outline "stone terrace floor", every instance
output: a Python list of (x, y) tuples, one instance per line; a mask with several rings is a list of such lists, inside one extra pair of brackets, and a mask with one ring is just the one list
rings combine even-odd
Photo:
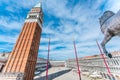
[[(52, 67), (54, 68), (50, 68), (49, 71), (49, 80), (79, 80), (78, 74), (74, 71), (67, 68), (61, 67)], [(46, 72), (44, 72), (34, 77), (34, 80), (47, 80), (45, 78)], [(104, 80), (102, 79), (92, 79), (86, 76), (83, 76), (82, 74), (82, 80)]]

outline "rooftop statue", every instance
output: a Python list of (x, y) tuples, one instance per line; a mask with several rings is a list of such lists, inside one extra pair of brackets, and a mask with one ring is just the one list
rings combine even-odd
[(103, 51), (106, 55), (107, 56), (110, 58), (112, 58), (112, 57), (111, 53), (107, 53), (109, 52), (107, 51), (105, 45), (112, 37), (116, 36), (120, 36), (120, 9), (116, 14), (111, 11), (105, 11), (101, 17), (99, 19), (100, 24), (100, 28), (103, 34), (104, 34), (104, 38), (101, 44)]

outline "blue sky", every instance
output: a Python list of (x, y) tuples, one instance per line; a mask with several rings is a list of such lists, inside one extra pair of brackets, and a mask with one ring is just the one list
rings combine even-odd
[[(42, 34), (41, 41), (39, 49), (39, 57), (46, 58), (47, 56), (48, 36), (49, 38), (49, 34), (51, 38), (51, 44), (50, 59), (57, 60), (65, 60), (69, 58), (75, 58), (73, 44), (73, 37), (76, 42), (77, 50), (79, 58), (80, 57), (97, 54), (99, 54), (99, 50), (98, 49), (95, 41), (96, 39), (100, 42), (101, 42), (104, 36), (101, 32), (98, 18), (102, 15), (104, 11), (109, 10), (110, 10), (116, 13), (120, 8), (120, 0), (43, 0), (42, 2), (42, 6), (44, 14), (44, 21)], [(20, 32), (24, 23), (27, 14), (33, 6), (37, 4), (40, 0), (0, 0), (0, 52), (4, 52), (3, 51), (7, 52), (12, 51), (12, 50)], [(120, 49), (119, 37), (115, 37), (107, 44), (106, 48), (107, 46), (108, 51), (115, 51)]]

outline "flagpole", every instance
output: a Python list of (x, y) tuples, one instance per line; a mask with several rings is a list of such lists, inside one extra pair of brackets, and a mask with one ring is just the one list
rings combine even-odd
[(110, 76), (111, 75), (112, 77), (111, 71), (110, 73), (110, 69), (105, 58), (104, 54), (103, 53), (97, 40), (96, 41), (96, 42), (101, 54), (101, 58), (102, 57), (107, 70)]
[(76, 47), (75, 41), (73, 41), (75, 54), (76, 58), (76, 61), (78, 70), (79, 80), (81, 80), (81, 74), (79, 65), (78, 60)]
[(50, 47), (50, 39), (49, 37), (48, 48), (48, 54), (47, 58), (46, 71), (46, 80), (48, 80), (48, 69), (49, 59)]

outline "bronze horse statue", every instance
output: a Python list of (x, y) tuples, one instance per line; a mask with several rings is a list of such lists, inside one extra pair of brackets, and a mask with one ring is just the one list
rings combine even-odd
[(120, 9), (116, 14), (111, 11), (105, 11), (101, 17), (99, 19), (100, 24), (100, 28), (103, 34), (104, 34), (104, 38), (101, 44), (103, 51), (106, 55), (107, 56), (110, 58), (112, 58), (112, 57), (111, 53), (107, 53), (109, 52), (107, 51), (105, 45), (112, 37), (116, 36), (120, 36)]

